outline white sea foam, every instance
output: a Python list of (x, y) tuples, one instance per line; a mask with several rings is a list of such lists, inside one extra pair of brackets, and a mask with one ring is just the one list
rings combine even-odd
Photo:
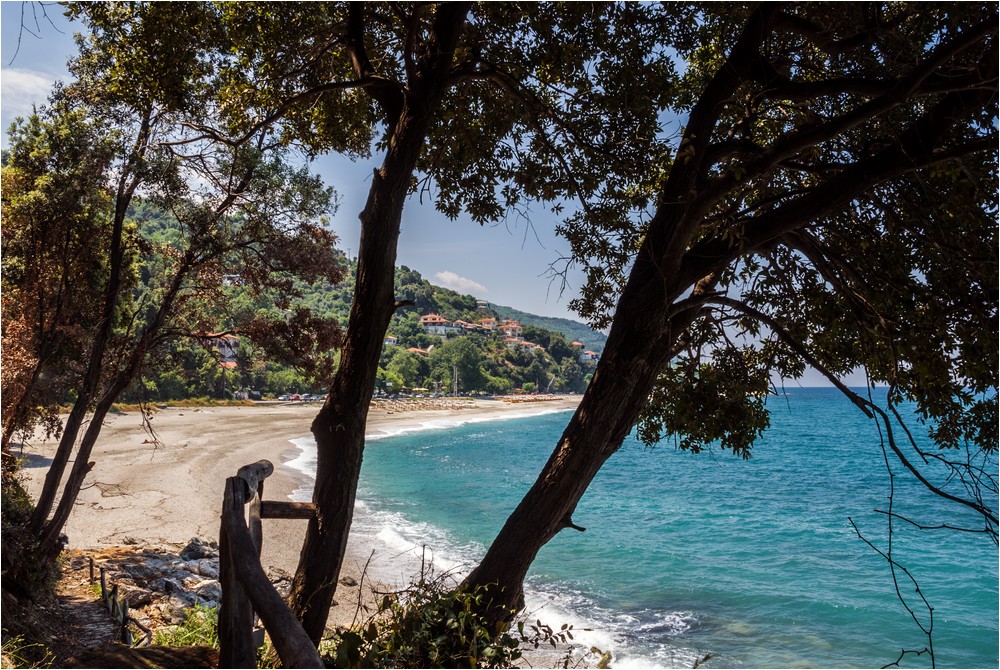
[(574, 411), (570, 408), (561, 408), (539, 407), (538, 408), (492, 414), (462, 418), (456, 416), (445, 419), (435, 419), (423, 421), (419, 423), (405, 424), (397, 426), (388, 426), (371, 433), (366, 433), (366, 441), (374, 441), (405, 434), (435, 430), (446, 430), (472, 424), (529, 418)]
[[(641, 617), (609, 611), (599, 606), (588, 596), (564, 584), (545, 584), (530, 580), (525, 587), (526, 611), (532, 620), (538, 619), (557, 630), (564, 624), (571, 625), (577, 658), (593, 647), (613, 653), (615, 667), (632, 668), (661, 667), (690, 667), (698, 657), (696, 653), (669, 645), (634, 647), (634, 641), (645, 632), (663, 632), (678, 636), (693, 624), (694, 618), (691, 613), (650, 613)], [(351, 531), (376, 552), (368, 565), (369, 576), (378, 581), (400, 587), (423, 574), (448, 575), (458, 581), (468, 574), (485, 551), (485, 547), (475, 544), (462, 544), (445, 529), (427, 523), (414, 521), (401, 512), (379, 509), (377, 502), (358, 497)], [(291, 441), (299, 453), (283, 464), (301, 474), (306, 481), (289, 496), (294, 501), (311, 501), (317, 462), (316, 447), (312, 438), (300, 438)], [(514, 413), (482, 418), (435, 420), (404, 426), (366, 437), (370, 441), (413, 432), (449, 429), (473, 423), (538, 416), (566, 410), (544, 410)]]

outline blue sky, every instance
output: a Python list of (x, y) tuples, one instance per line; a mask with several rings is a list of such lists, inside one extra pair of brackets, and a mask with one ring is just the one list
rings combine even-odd
[[(578, 318), (568, 308), (569, 301), (577, 295), (582, 279), (581, 273), (570, 273), (570, 286), (560, 295), (560, 283), (547, 278), (549, 266), (568, 254), (569, 245), (554, 233), (556, 221), (539, 206), (532, 224), (513, 218), (494, 225), (480, 226), (467, 219), (451, 221), (414, 196), (404, 210), (397, 264), (409, 266), (434, 283), (496, 303), (547, 316)], [(32, 103), (43, 104), (54, 80), (68, 80), (65, 62), (76, 51), (72, 38), (74, 26), (67, 21), (58, 5), (45, 8), (55, 27), (42, 17), (39, 3), (2, 2), (2, 66), (0, 70), (0, 109), (4, 131), (16, 116), (30, 111)], [(319, 158), (312, 167), (340, 194), (340, 208), (331, 223), (340, 238), (340, 246), (353, 256), (357, 253), (361, 229), (357, 217), (364, 205), (373, 169), (380, 157), (368, 162), (352, 162), (336, 154)], [(22, 33), (18, 50), (18, 37), (23, 7), (26, 25), (35, 35)]]

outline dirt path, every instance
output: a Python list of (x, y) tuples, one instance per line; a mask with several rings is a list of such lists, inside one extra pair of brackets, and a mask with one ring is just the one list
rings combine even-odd
[(61, 661), (78, 654), (86, 648), (106, 645), (118, 640), (118, 626), (101, 602), (98, 590), (92, 589), (89, 580), (89, 563), (84, 553), (73, 551), (67, 551), (63, 572), (56, 589), (57, 616), (60, 620), (60, 630), (64, 633), (61, 646), (56, 652)]

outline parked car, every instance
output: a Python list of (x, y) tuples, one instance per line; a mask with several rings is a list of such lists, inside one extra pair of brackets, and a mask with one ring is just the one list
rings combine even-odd
[(286, 394), (282, 394), (276, 398), (280, 401), (286, 401), (290, 400), (290, 396)]

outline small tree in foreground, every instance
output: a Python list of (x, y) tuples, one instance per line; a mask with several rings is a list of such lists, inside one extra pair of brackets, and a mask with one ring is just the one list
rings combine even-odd
[[(98, 259), (82, 287), (96, 286), (92, 303), (85, 302), (91, 293), (81, 292), (81, 308), (90, 308), (89, 318), (77, 323), (81, 365), (76, 376), (60, 375), (44, 352), (45, 338), (36, 338), (25, 369), (33, 365), (44, 374), (28, 372), (19, 376), (30, 380), (22, 396), (30, 398), (47, 373), (73, 381), (64, 392), (72, 394), (73, 404), (27, 529), (46, 561), (59, 551), (58, 539), (92, 464), (90, 458), (109, 409), (148, 362), (148, 356), (172, 338), (201, 336), (227, 317), (223, 276), (236, 273), (250, 290), (291, 289), (293, 274), (312, 282), (320, 277), (336, 282), (341, 270), (333, 250), (334, 236), (322, 226), (331, 204), (331, 192), (305, 170), (289, 165), (282, 143), (264, 130), (239, 147), (220, 143), (191, 130), (213, 110), (214, 99), (203, 90), (188, 90), (184, 67), (174, 74), (178, 79), (149, 85), (166, 87), (174, 96), (139, 85), (118, 69), (114, 59), (83, 48), (81, 56), (70, 64), (79, 79), (54, 94), (51, 107), (13, 126), (10, 168), (21, 178), (5, 185), (5, 204), (35, 200), (33, 208), (16, 208), (18, 226), (45, 232), (58, 244), (67, 228), (79, 236), (94, 228), (87, 251)], [(38, 282), (38, 277), (57, 276), (63, 256), (53, 254), (31, 259), (31, 245), (5, 245), (5, 280), (23, 293), (36, 287), (42, 304), (63, 284)], [(66, 179), (75, 174), (84, 191), (103, 194), (106, 199), (77, 219), (65, 221), (60, 199), (41, 200), (35, 195), (49, 183)], [(72, 147), (93, 135), (100, 135), (97, 169), (87, 170), (86, 150), (61, 163), (54, 161), (30, 171), (40, 152), (32, 149), (42, 138), (55, 137)], [(142, 198), (175, 224), (175, 239), (153, 244), (143, 238), (129, 211)], [(56, 259), (37, 275), (6, 270), (49, 260)], [(14, 429), (30, 427), (30, 415), (12, 417)], [(305, 319), (315, 332), (330, 333), (329, 328)], [(183, 25), (171, 25), (173, 31), (192, 37)], [(336, 336), (320, 340), (325, 347), (336, 346)], [(301, 320), (294, 315), (286, 329), (295, 329)], [(19, 559), (27, 564), (36, 559), (27, 553)], [(63, 280), (72, 289), (73, 276)]]

